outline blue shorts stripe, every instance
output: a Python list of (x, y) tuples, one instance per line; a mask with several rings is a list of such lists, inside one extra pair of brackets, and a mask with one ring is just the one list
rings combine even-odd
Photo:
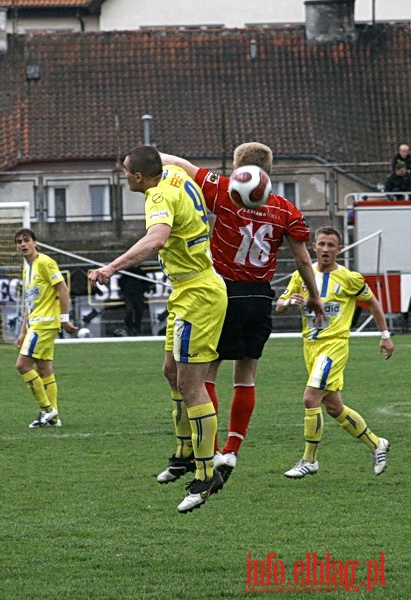
[(189, 355), (190, 341), (192, 325), (190, 322), (186, 321), (185, 320), (181, 336), (180, 349), (180, 361), (183, 363), (189, 363)]
[(35, 350), (35, 349), (39, 336), (37, 333), (33, 332), (32, 339), (31, 337), (30, 344), (28, 350), (28, 356), (32, 357)]
[(332, 365), (333, 362), (331, 358), (327, 357), (326, 364), (323, 370), (323, 372), (320, 384), (320, 389), (325, 389), (327, 381)]

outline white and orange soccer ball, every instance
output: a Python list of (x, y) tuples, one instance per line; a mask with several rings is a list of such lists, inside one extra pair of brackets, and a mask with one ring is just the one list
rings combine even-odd
[(228, 190), (231, 199), (237, 206), (249, 208), (255, 208), (265, 204), (269, 197), (272, 188), (270, 179), (267, 173), (259, 167), (254, 165), (238, 167), (231, 175)]

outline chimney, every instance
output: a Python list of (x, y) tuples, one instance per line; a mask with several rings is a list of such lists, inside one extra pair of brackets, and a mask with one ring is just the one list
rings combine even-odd
[(6, 27), (7, 19), (7, 8), (0, 8), (0, 55), (6, 54), (8, 48), (7, 39), (7, 31)]
[(355, 0), (305, 0), (306, 14), (306, 37), (309, 43), (321, 43), (347, 41), (351, 41), (355, 39), (354, 9)]

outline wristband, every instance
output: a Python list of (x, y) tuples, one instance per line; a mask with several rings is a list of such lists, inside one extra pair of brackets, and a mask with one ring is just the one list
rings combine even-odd
[(381, 339), (390, 339), (391, 335), (389, 331), (390, 330), (385, 330), (381, 332)]
[(290, 305), (291, 301), (291, 299), (289, 298), (285, 300), (284, 301), (283, 306), (286, 307), (288, 307)]
[(60, 321), (61, 323), (65, 323), (69, 322), (70, 318), (69, 320), (69, 314), (61, 314), (60, 317)]

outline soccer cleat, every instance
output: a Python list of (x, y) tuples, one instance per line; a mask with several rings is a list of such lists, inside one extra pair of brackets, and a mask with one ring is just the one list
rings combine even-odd
[(62, 423), (60, 419), (58, 418), (47, 422), (46, 426), (50, 427), (51, 426), (58, 427), (62, 427)]
[(221, 475), (225, 484), (226, 480), (227, 481), (235, 467), (237, 462), (237, 455), (233, 452), (222, 454), (217, 452), (214, 458), (214, 467)]
[(40, 411), (38, 416), (29, 426), (29, 428), (38, 428), (48, 426), (50, 421), (54, 419), (58, 416), (58, 414), (57, 410), (53, 408), (51, 412)]
[(301, 479), (307, 475), (312, 475), (316, 474), (319, 468), (319, 464), (318, 461), (311, 463), (305, 460), (306, 459), (301, 459), (293, 468), (285, 472), (284, 475), (289, 478), (297, 479)]
[(177, 458), (174, 454), (169, 460), (169, 465), (166, 470), (160, 473), (157, 477), (157, 481), (161, 484), (165, 484), (175, 481), (188, 472), (194, 472), (196, 468), (194, 457), (193, 453), (188, 457), (181, 457)]
[(374, 461), (374, 472), (377, 476), (383, 473), (386, 467), (387, 459), (387, 453), (389, 450), (389, 445), (390, 447), (389, 441), (383, 438), (380, 438), (380, 442), (378, 447), (375, 451), (371, 453)]
[(177, 507), (178, 512), (185, 514), (201, 506), (208, 498), (211, 494), (218, 493), (219, 490), (223, 488), (224, 482), (222, 476), (216, 469), (214, 471), (212, 479), (202, 480), (195, 479), (186, 484), (187, 493), (182, 502)]

